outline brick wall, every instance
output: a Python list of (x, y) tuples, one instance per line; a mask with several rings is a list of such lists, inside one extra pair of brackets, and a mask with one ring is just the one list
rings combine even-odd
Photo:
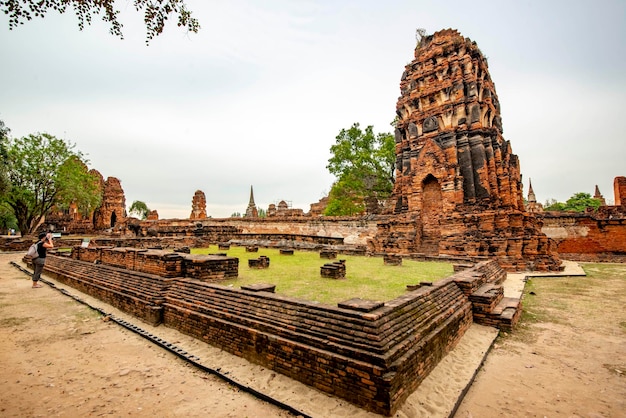
[(174, 252), (166, 250), (128, 248), (123, 247), (74, 247), (71, 255), (73, 259), (112, 266), (165, 277), (190, 277), (199, 280), (215, 282), (227, 278), (233, 278), (238, 276), (238, 258), (225, 256), (209, 255), (194, 255)]
[(611, 213), (607, 216), (602, 217), (603, 213), (576, 213), (568, 214), (547, 212), (540, 215), (543, 222), (542, 231), (556, 242), (560, 258), (578, 261), (626, 262), (626, 217), (622, 212)]
[(50, 254), (47, 258), (44, 272), (62, 282), (139, 318), (150, 324), (156, 325), (162, 322), (163, 301), (167, 289), (174, 279), (132, 271), (126, 269), (80, 261), (67, 257), (62, 257)]
[(473, 312), (482, 312), (485, 319), (490, 314), (489, 309), (506, 311), (510, 321), (514, 322), (517, 310), (501, 305), (478, 291), (485, 285), (497, 287), (505, 273), (495, 261), (485, 261), (432, 284), (420, 286), (393, 300), (385, 302), (340, 303), (338, 307), (313, 303), (266, 292), (235, 289), (185, 277), (170, 278), (94, 263), (95, 255), (121, 263), (124, 252), (141, 258), (150, 252), (101, 249), (81, 252), (87, 261), (50, 254), (45, 271), (65, 283), (103, 300), (150, 323), (163, 323), (182, 332), (331, 394), (345, 399), (367, 410), (386, 415), (392, 415), (438, 363), (458, 342), (472, 322)]

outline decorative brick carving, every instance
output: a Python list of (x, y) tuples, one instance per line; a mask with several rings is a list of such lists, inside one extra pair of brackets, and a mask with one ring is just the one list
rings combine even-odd
[(380, 222), (377, 236), (372, 240), (370, 249), (377, 252), (486, 256), (495, 257), (508, 269), (557, 270), (561, 264), (554, 245), (541, 231), (539, 223), (524, 210), (519, 160), (512, 152), (511, 144), (502, 137), (499, 101), (484, 58), (476, 43), (462, 37), (456, 30), (448, 29), (423, 38), (415, 51), (415, 60), (406, 66), (400, 85), (401, 95), (397, 103), (396, 148), (396, 179), (389, 216)]

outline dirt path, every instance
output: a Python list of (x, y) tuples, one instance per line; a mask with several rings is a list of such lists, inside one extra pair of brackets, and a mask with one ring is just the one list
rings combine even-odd
[(25, 275), (9, 265), (8, 261), (16, 256), (0, 255), (0, 366), (2, 373), (0, 380), (0, 416), (7, 417), (99, 416), (208, 417), (287, 417), (293, 415), (236, 389), (213, 376), (191, 367), (173, 355), (151, 344), (141, 337), (110, 322), (103, 321), (97, 313), (49, 288), (32, 289)]
[(586, 417), (590, 418), (609, 417), (626, 417), (626, 265), (591, 265), (584, 265), (589, 276), (580, 278), (536, 278), (527, 283), (524, 301), (525, 312), (520, 325), (513, 334), (499, 339), (456, 414), (456, 418), (477, 417)]

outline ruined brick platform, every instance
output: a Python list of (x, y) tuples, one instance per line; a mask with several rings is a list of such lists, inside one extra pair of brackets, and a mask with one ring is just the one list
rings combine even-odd
[(73, 247), (71, 257), (76, 260), (102, 264), (157, 275), (163, 277), (192, 277), (199, 280), (214, 282), (218, 282), (225, 279), (238, 277), (238, 258), (219, 255), (194, 255), (163, 250), (121, 247)]
[(488, 312), (493, 304), (485, 285), (498, 286), (505, 272), (493, 261), (485, 261), (427, 286), (420, 286), (398, 298), (385, 302), (362, 300), (357, 298), (342, 302), (336, 307), (289, 298), (271, 293), (274, 289), (272, 284), (257, 284), (240, 290), (186, 277), (166, 277), (50, 254), (45, 270), (60, 281), (107, 302), (152, 324), (162, 321), (166, 325), (338, 397), (343, 398), (367, 410), (391, 416), (443, 357), (455, 346), (471, 323), (475, 312), (484, 312), (496, 326), (513, 322), (520, 306), (494, 304), (493, 312)]

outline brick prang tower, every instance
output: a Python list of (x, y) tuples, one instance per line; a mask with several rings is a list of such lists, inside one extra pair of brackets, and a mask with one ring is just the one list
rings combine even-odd
[(524, 209), (519, 159), (512, 151), (510, 143), (503, 138), (499, 103), (493, 82), (489, 74), (487, 61), (475, 43), (463, 37), (455, 30), (447, 29), (422, 38), (415, 49), (415, 59), (406, 66), (400, 84), (401, 93), (396, 109), (398, 119), (395, 132), (396, 148), (396, 181), (387, 219), (379, 223), (379, 231), (372, 243), (373, 250), (391, 253), (417, 253), (462, 256), (481, 256), (496, 257), (504, 268), (511, 270), (558, 270), (560, 263), (553, 243), (541, 232), (541, 223)]

